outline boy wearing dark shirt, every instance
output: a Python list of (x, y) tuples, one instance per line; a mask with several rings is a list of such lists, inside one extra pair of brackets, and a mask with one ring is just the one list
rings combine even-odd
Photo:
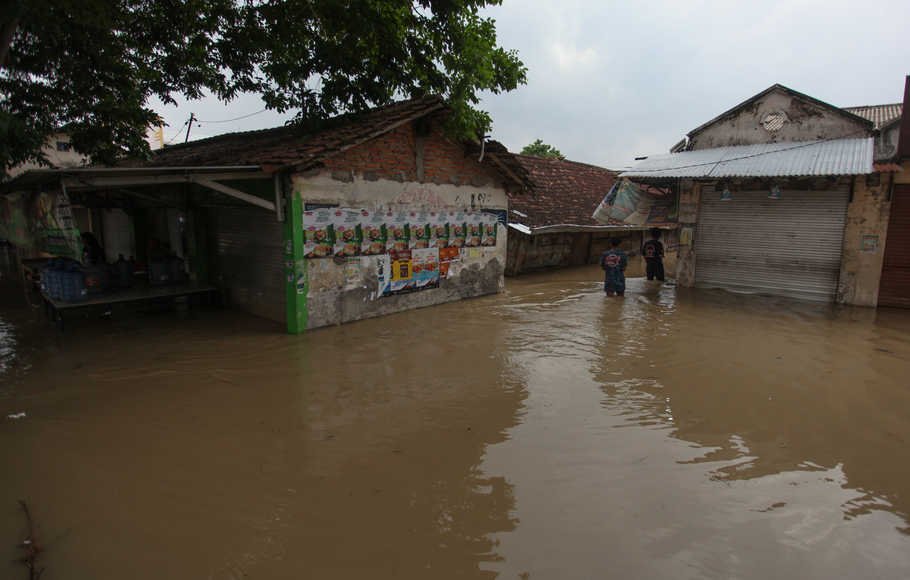
[(646, 273), (648, 281), (656, 279), (660, 281), (665, 281), (665, 275), (663, 263), (664, 247), (659, 240), (661, 235), (660, 229), (653, 229), (651, 233), (652, 239), (644, 243), (642, 250), (642, 254), (646, 261)]

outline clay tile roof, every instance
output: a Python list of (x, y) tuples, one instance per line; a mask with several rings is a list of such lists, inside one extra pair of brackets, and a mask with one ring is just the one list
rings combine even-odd
[(327, 120), (316, 129), (308, 130), (296, 125), (289, 125), (264, 130), (230, 133), (158, 150), (145, 165), (161, 167), (249, 165), (280, 166), (292, 165), (305, 167), (314, 164), (331, 155), (345, 150), (389, 131), (401, 125), (444, 108), (444, 102), (436, 95), (397, 102), (360, 113), (344, 115)]
[(514, 160), (526, 170), (531, 185), (528, 192), (510, 195), (510, 209), (515, 210), (510, 217), (510, 221), (520, 222), (532, 228), (546, 226), (566, 225), (601, 226), (605, 225), (592, 219), (592, 214), (611, 188), (616, 178), (617, 172), (596, 166), (565, 160), (542, 158), (524, 155), (513, 155)]
[(880, 129), (895, 120), (901, 117), (902, 111), (902, 103), (893, 103), (890, 104), (867, 106), (846, 107), (843, 109), (855, 115), (868, 119), (873, 122), (875, 129)]

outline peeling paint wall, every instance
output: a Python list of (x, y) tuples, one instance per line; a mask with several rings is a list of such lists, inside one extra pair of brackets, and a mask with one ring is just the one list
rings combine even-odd
[[(696, 150), (727, 146), (781, 142), (868, 136), (872, 131), (860, 122), (805, 100), (794, 97), (782, 91), (773, 91), (764, 97), (703, 129), (692, 137), (691, 148)], [(772, 130), (766, 129), (762, 122), (768, 114), (783, 113), (786, 117), (779, 129), (772, 123), (767, 124)]]
[[(337, 261), (330, 258), (310, 259), (306, 261), (308, 285), (307, 295), (308, 329), (338, 324), (502, 291), (506, 258), (507, 235), (505, 226), (500, 224), (497, 229), (497, 246), (462, 248), (460, 258), (450, 266), (449, 275), (440, 281), (439, 287), (390, 296), (378, 296), (378, 256), (352, 257)], [(504, 188), (490, 185), (483, 187), (445, 183), (438, 184), (391, 180), (352, 171), (340, 175), (336, 168), (293, 176), (293, 186), (305, 204), (327, 204), (372, 210), (399, 209), (410, 211), (469, 210), (507, 210), (507, 197)]]
[(877, 302), (890, 210), (890, 202), (888, 198), (888, 190), (890, 186), (890, 177), (882, 174), (875, 174), (868, 176), (859, 176), (854, 178), (852, 202), (848, 206), (841, 265), (836, 302), (860, 306), (876, 306)]

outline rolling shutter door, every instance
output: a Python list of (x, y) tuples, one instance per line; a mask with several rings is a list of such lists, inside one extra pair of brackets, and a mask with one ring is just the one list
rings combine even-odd
[(283, 250), (283, 224), (277, 222), (274, 213), (251, 206), (234, 208), (224, 207), (210, 210), (209, 219), (212, 243), (214, 281), (225, 290), (230, 305), (262, 317), (282, 323), (286, 322), (286, 289), (284, 281)]
[(883, 265), (878, 302), (879, 306), (892, 306), (910, 308), (910, 185), (896, 185), (891, 203), (890, 218), (885, 244)]
[(817, 301), (834, 301), (841, 263), (844, 228), (849, 195), (848, 185), (834, 189), (823, 191), (803, 191), (783, 190), (781, 199), (768, 199), (768, 191), (735, 191), (731, 200), (723, 201), (713, 187), (705, 187), (702, 192), (696, 235), (696, 286), (778, 295)]

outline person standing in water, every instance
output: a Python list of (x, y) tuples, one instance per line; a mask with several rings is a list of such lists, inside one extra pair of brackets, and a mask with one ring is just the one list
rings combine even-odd
[(660, 281), (665, 281), (664, 264), (663, 266), (664, 249), (663, 245), (660, 241), (661, 233), (659, 229), (655, 228), (651, 230), (652, 239), (645, 242), (642, 248), (642, 254), (646, 261), (646, 273), (648, 281), (656, 279)]
[(619, 238), (612, 238), (610, 241), (611, 248), (601, 255), (600, 264), (605, 273), (604, 290), (608, 296), (624, 296), (625, 288), (625, 277), (624, 272), (628, 264), (628, 256), (623, 250), (619, 249), (621, 241)]

